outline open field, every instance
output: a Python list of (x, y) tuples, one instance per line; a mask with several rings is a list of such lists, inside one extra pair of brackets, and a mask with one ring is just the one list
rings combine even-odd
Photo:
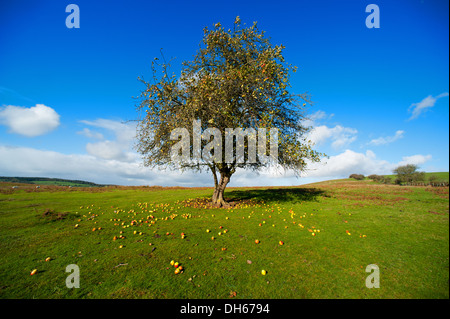
[[(237, 205), (229, 209), (214, 209), (205, 204), (212, 192), (211, 188), (109, 187), (97, 188), (77, 188), (25, 185), (13, 190), (10, 184), (0, 184), (0, 298), (287, 298), (449, 298), (449, 189), (441, 187), (406, 187), (391, 185), (379, 185), (366, 181), (339, 180), (294, 187), (252, 188), (228, 188), (226, 198)], [(379, 265), (381, 286), (378, 290), (365, 288), (366, 268), (370, 264)], [(74, 263), (80, 268), (80, 289), (66, 288), (66, 267)], [(171, 260), (178, 261), (184, 268), (182, 273), (175, 275)], [(32, 269), (37, 269), (37, 274), (30, 276)]]

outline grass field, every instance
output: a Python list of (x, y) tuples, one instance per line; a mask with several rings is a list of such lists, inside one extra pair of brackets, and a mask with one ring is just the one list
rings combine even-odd
[[(238, 204), (230, 209), (211, 208), (206, 203), (213, 190), (209, 188), (109, 187), (101, 188), (67, 188), (55, 186), (44, 186), (38, 189), (31, 185), (12, 190), (9, 184), (0, 186), (0, 298), (284, 298), (449, 298), (449, 188), (407, 187), (391, 185), (378, 185), (365, 181), (340, 180), (313, 184), (300, 187), (270, 188), (227, 188), (226, 198)], [(66, 288), (66, 267), (74, 263), (80, 268), (80, 289)], [(368, 264), (376, 264), (380, 270), (380, 289), (368, 289), (365, 285)], [(175, 275), (171, 260), (177, 261), (184, 268), (182, 273)], [(38, 269), (34, 276), (29, 275), (33, 269)]]

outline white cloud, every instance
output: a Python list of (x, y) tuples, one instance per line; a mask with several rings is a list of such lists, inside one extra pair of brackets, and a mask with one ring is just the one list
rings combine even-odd
[(303, 120), (303, 125), (308, 127), (310, 126), (314, 126), (317, 121), (322, 120), (331, 119), (334, 115), (335, 114), (331, 114), (329, 115), (325, 112), (321, 110), (318, 110), (307, 118)]
[(101, 141), (86, 144), (86, 150), (89, 154), (101, 159), (131, 162), (135, 161), (138, 155), (134, 150), (133, 152), (134, 139), (136, 135), (136, 123), (125, 123), (117, 121), (105, 119), (98, 119), (94, 121), (83, 120), (81, 123), (101, 129), (102, 129), (107, 133), (112, 133), (114, 137), (113, 141), (105, 139), (103, 134), (93, 131), (88, 128), (84, 128), (84, 130), (79, 133), (88, 137), (96, 139)]
[(407, 156), (402, 158), (402, 161), (397, 164), (397, 166), (405, 165), (410, 164), (418, 165), (418, 166), (423, 164), (432, 159), (432, 155), (425, 155), (427, 156), (421, 155), (415, 155), (411, 156)]
[(81, 131), (77, 132), (78, 134), (86, 136), (86, 137), (100, 140), (104, 139), (104, 135), (98, 132), (93, 131), (88, 128), (85, 128)]
[(430, 95), (422, 100), (421, 102), (411, 104), (411, 105), (408, 110), (412, 114), (409, 120), (415, 119), (418, 117), (429, 108), (433, 107), (438, 99), (444, 97), (448, 97), (449, 93), (448, 92), (444, 92), (435, 97), (434, 97)]
[(321, 144), (328, 140), (332, 140), (332, 147), (336, 149), (344, 147), (355, 141), (357, 137), (357, 130), (352, 128), (343, 127), (339, 125), (331, 128), (325, 125), (321, 125), (313, 127), (307, 138), (316, 145)]
[(136, 135), (136, 123), (132, 123), (130, 122), (126, 123), (118, 121), (111, 120), (105, 119), (98, 119), (93, 121), (84, 120), (80, 121), (80, 122), (85, 124), (91, 126), (107, 130), (113, 132), (120, 143), (128, 143), (134, 139)]
[(344, 152), (324, 160), (320, 163), (313, 163), (309, 165), (308, 171), (301, 175), (303, 176), (314, 177), (341, 178), (345, 178), (354, 173), (361, 174), (386, 174), (391, 171), (388, 167), (392, 166), (388, 161), (377, 159), (375, 153), (369, 150), (364, 153), (360, 153), (349, 150), (345, 150)]
[(36, 106), (28, 108), (10, 105), (0, 108), (0, 124), (6, 125), (9, 128), (10, 132), (30, 137), (42, 135), (56, 129), (60, 124), (60, 116), (55, 110), (42, 104), (36, 104)]
[(372, 140), (368, 143), (376, 146), (389, 144), (394, 142), (399, 139), (403, 138), (405, 132), (401, 130), (397, 130), (394, 136), (382, 137), (375, 139)]
[(357, 139), (357, 135), (358, 131), (355, 129), (338, 125), (331, 127), (324, 125), (320, 125), (317, 123), (321, 120), (327, 120), (332, 118), (335, 114), (328, 114), (323, 111), (319, 110), (314, 113), (307, 119), (302, 121), (302, 124), (307, 127), (311, 127), (311, 129), (307, 135), (305, 140), (310, 140), (315, 146), (323, 144), (331, 140), (331, 146), (335, 149), (341, 149), (346, 147)]
[(106, 159), (127, 160), (127, 157), (120, 144), (114, 141), (106, 140), (107, 141), (102, 141), (95, 143), (87, 143), (86, 148), (87, 152), (92, 155), (98, 158)]

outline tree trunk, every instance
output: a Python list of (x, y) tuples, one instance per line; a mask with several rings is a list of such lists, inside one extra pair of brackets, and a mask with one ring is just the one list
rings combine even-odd
[(224, 196), (224, 192), (226, 187), (230, 180), (231, 175), (226, 173), (221, 172), (220, 180), (217, 184), (217, 177), (215, 177), (215, 187), (212, 199), (212, 202), (215, 206), (220, 207), (225, 207), (229, 204), (225, 201)]
[(212, 201), (214, 204), (217, 200), (218, 194), (218, 180), (216, 172), (216, 169), (213, 163), (211, 166), (209, 166), (213, 175), (214, 179), (214, 191), (212, 199)]

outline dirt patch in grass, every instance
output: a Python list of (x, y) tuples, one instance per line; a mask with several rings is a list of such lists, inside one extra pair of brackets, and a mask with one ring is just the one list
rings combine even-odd
[(51, 209), (47, 209), (39, 216), (42, 218), (48, 220), (64, 220), (67, 216), (70, 213), (66, 212), (55, 212), (55, 211)]
[(227, 199), (228, 203), (228, 207), (218, 207), (212, 204), (211, 198), (197, 198), (193, 199), (189, 199), (181, 202), (184, 207), (198, 208), (205, 209), (220, 209), (237, 208), (256, 206), (259, 202), (254, 199), (245, 199), (233, 198)]

